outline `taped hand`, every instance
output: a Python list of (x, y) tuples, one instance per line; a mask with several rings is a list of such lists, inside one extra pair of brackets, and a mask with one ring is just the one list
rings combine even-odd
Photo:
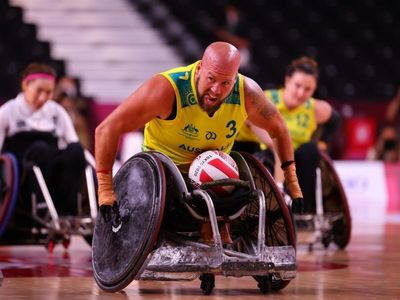
[(296, 172), (296, 167), (294, 162), (286, 166), (283, 170), (284, 171), (285, 183), (286, 188), (289, 194), (292, 199), (292, 204), (291, 208), (293, 213), (302, 213), (304, 208), (303, 195), (300, 188), (297, 177)]
[(98, 191), (100, 210), (99, 208), (101, 217), (104, 222), (108, 222), (112, 221), (112, 226), (117, 229), (121, 224), (121, 219), (119, 210), (119, 206), (114, 193), (113, 187), (112, 176), (112, 172), (97, 172), (97, 177), (99, 186)]

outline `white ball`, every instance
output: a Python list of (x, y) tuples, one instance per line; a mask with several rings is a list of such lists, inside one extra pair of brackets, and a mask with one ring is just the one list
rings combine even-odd
[[(231, 178), (239, 179), (239, 171), (236, 163), (231, 156), (223, 152), (215, 150), (210, 150), (202, 153), (196, 157), (193, 161), (190, 166), (188, 175), (195, 187), (197, 187), (204, 183), (217, 180)], [(211, 189), (218, 195), (221, 196), (226, 196), (234, 190), (234, 186), (218, 186)]]

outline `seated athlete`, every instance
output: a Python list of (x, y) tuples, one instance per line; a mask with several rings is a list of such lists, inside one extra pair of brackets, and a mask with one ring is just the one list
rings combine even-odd
[[(2, 152), (12, 152), (16, 157), (20, 166), (27, 172), (31, 172), (32, 165), (38, 165), (42, 172), (59, 215), (75, 215), (77, 208), (77, 194), (79, 190), (85, 164), (84, 152), (79, 142), (78, 137), (68, 113), (58, 104), (51, 100), (54, 91), (56, 76), (54, 69), (46, 64), (33, 63), (28, 65), (22, 74), (21, 91), (16, 98), (10, 100), (0, 107), (0, 148)], [(36, 185), (33, 179), (25, 183), (26, 191)]]
[(95, 153), (99, 190), (99, 198), (100, 212), (106, 220), (110, 220), (113, 213), (112, 207), (118, 209), (114, 192), (112, 178), (112, 166), (114, 162), (120, 136), (125, 132), (134, 131), (145, 125), (143, 146), (145, 150), (156, 150), (168, 155), (183, 173), (187, 172), (191, 163), (198, 154), (206, 150), (219, 150), (229, 153), (233, 145), (235, 136), (246, 119), (250, 119), (253, 123), (267, 131), (277, 140), (277, 151), (283, 163), (284, 173), (289, 193), (293, 198), (299, 210), (302, 205), (302, 195), (297, 179), (291, 140), (286, 125), (276, 108), (265, 96), (262, 90), (255, 81), (238, 73), (240, 61), (240, 54), (237, 48), (226, 42), (215, 42), (207, 47), (201, 60), (187, 66), (179, 67), (153, 76), (135, 91), (96, 128), (95, 145)]
[[(339, 114), (335, 110), (327, 101), (313, 98), (312, 96), (316, 90), (319, 73), (317, 62), (311, 58), (307, 57), (303, 57), (293, 60), (286, 70), (285, 82), (283, 88), (279, 89), (266, 90), (265, 94), (272, 101), (283, 117), (289, 130), (292, 141), (295, 151), (296, 170), (300, 186), (304, 196), (304, 212), (315, 213), (316, 169), (319, 163), (319, 152), (318, 147), (325, 151), (333, 133), (339, 128), (340, 120)], [(249, 124), (239, 134), (234, 148), (253, 153), (254, 149), (260, 150), (259, 145), (262, 140), (259, 134), (255, 135), (251, 129), (256, 126)], [(318, 126), (321, 126), (322, 132), (318, 140), (313, 138)], [(271, 147), (266, 152), (270, 160), (274, 158)], [(251, 145), (250, 149), (244, 142)]]

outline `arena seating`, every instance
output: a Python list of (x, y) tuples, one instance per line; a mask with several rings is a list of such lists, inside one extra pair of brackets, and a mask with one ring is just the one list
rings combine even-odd
[(24, 18), (38, 25), (38, 34), (41, 39), (51, 41), (53, 57), (66, 60), (66, 70), (69, 75), (80, 78), (82, 93), (88, 96), (92, 96), (98, 103), (111, 102), (117, 103), (126, 97), (146, 79), (156, 73), (183, 63), (180, 56), (176, 53), (174, 48), (166, 44), (160, 35), (134, 7), (124, 0), (116, 0), (111, 2), (107, 0), (57, 1), (47, 0), (10, 0), (10, 2), (24, 8)]
[[(381, 2), (377, 0), (345, 2), (334, 0), (323, 0), (315, 2), (298, 0), (282, 1), (277, 0), (267, 1), (216, 1), (173, 0), (165, 2), (169, 10), (200, 42), (203, 47), (215, 39), (214, 30), (223, 18), (223, 7), (225, 3), (232, 2), (239, 8), (248, 26), (247, 37), (252, 43), (253, 61), (250, 75), (266, 88), (281, 85), (284, 74), (283, 66), (287, 65), (291, 59), (303, 55), (315, 57), (321, 65), (321, 78), (317, 96), (344, 100), (381, 100), (390, 99), (395, 93), (400, 75), (400, 62), (397, 58), (395, 52), (399, 47), (400, 39), (399, 22), (400, 6), (399, 2)], [(141, 0), (132, 2), (142, 4), (152, 2)]]
[(9, 0), (0, 0), (0, 7), (0, 83), (0, 103), (8, 99), (15, 97), (19, 90), (20, 74), (22, 70), (29, 62), (36, 61), (49, 63), (54, 67), (59, 75), (63, 75), (65, 72), (64, 62), (61, 60), (51, 59), (50, 46), (48, 42), (38, 40), (36, 26), (30, 23), (25, 23), (23, 19), (23, 10), (19, 7), (10, 5)]
[[(282, 83), (285, 65), (292, 59), (301, 55), (311, 55), (319, 61), (321, 68), (321, 78), (316, 96), (340, 100), (388, 100), (394, 95), (400, 75), (400, 61), (396, 60), (395, 49), (399, 48), (400, 39), (399, 22), (400, 5), (395, 2), (381, 3), (377, 0), (357, 1), (351, 5), (335, 0), (322, 0), (315, 3), (300, 0), (280, 1), (223, 1), (205, 2), (190, 0), (152, 1), (148, 0), (130, 0), (132, 12), (120, 3), (114, 3), (111, 10), (107, 1), (84, 1), (79, 4), (69, 2), (47, 5), (50, 1), (1, 0), (0, 67), (5, 71), (0, 75), (6, 83), (1, 88), (10, 90), (0, 93), (10, 97), (16, 89), (16, 75), (25, 61), (34, 59), (49, 60), (50, 50), (49, 43), (37, 40), (36, 26), (23, 23), (22, 10), (9, 4), (24, 6), (24, 18), (41, 24), (39, 34), (42, 40), (52, 41), (51, 49), (60, 59), (65, 58), (73, 76), (81, 77), (88, 82), (82, 84), (83, 91), (89, 94), (98, 93), (106, 97), (114, 95), (118, 91), (125, 96), (134, 87), (157, 68), (145, 57), (158, 58), (156, 66), (163, 67), (165, 58), (175, 64), (180, 62), (168, 50), (159, 55), (152, 52), (163, 47), (144, 23), (149, 23), (160, 32), (159, 40), (163, 39), (177, 50), (182, 59), (187, 63), (197, 59), (206, 45), (216, 39), (215, 30), (224, 18), (224, 3), (232, 2), (239, 8), (247, 26), (247, 37), (252, 45), (252, 63), (246, 74), (254, 78), (265, 88), (275, 87)], [(55, 60), (56, 64), (64, 71), (62, 61)], [(135, 57), (142, 59), (142, 64), (132, 59)], [(90, 46), (84, 47), (81, 41), (87, 42)], [(58, 36), (63, 43), (56, 42)], [(101, 69), (109, 72), (98, 73)], [(142, 13), (142, 21), (137, 12)], [(39, 8), (39, 4), (48, 9)], [(10, 42), (16, 38), (19, 42)], [(30, 57), (21, 58), (22, 54)], [(103, 12), (109, 13), (108, 18)]]

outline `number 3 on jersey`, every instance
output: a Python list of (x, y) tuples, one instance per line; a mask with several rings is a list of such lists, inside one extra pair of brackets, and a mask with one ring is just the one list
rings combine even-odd
[(226, 135), (226, 138), (230, 138), (234, 136), (236, 134), (237, 130), (236, 125), (236, 121), (232, 120), (231, 120), (227, 123), (226, 128), (229, 128), (230, 132), (230, 133)]

